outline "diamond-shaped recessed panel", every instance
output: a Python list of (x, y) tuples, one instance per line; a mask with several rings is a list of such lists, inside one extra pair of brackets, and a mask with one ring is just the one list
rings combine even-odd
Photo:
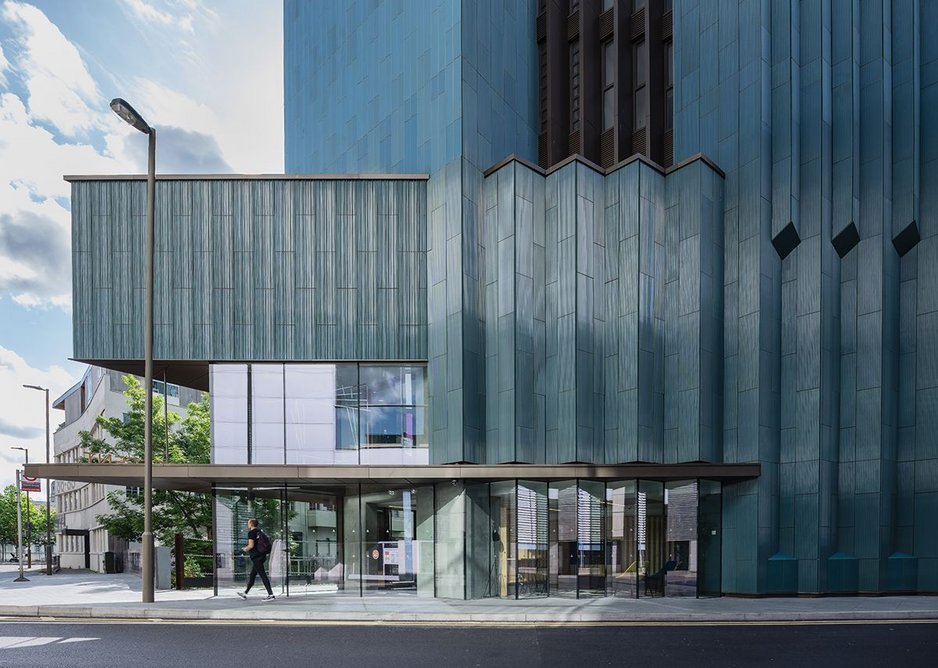
[(785, 258), (797, 247), (800, 242), (800, 237), (794, 223), (790, 221), (772, 240), (774, 246), (781, 259)]
[(904, 255), (917, 245), (920, 240), (920, 234), (918, 229), (917, 222), (913, 220), (897, 234), (893, 238), (893, 244), (900, 257)]
[(857, 228), (854, 222), (849, 222), (837, 235), (832, 238), (832, 244), (838, 254), (841, 258), (845, 257), (859, 242), (860, 238)]

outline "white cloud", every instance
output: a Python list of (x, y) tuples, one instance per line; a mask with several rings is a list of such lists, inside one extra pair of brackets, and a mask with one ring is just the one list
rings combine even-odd
[[(168, 11), (163, 10), (143, 0), (125, 0), (127, 6), (135, 16), (145, 22), (168, 27), (176, 27), (190, 33), (194, 33), (194, 19), (193, 14), (175, 15)], [(197, 7), (191, 3), (181, 3), (191, 10)]]
[(231, 5), (221, 5), (219, 21), (223, 28), (206, 43), (206, 59), (213, 77), (202, 86), (201, 98), (207, 106), (218, 111), (220, 122), (216, 135), (228, 161), (236, 171), (251, 173), (279, 173), (283, 171), (283, 72), (282, 7), (280, 2), (258, 2), (236, 9)]
[(70, 213), (61, 202), (70, 196), (69, 185), (61, 178), (64, 173), (107, 173), (137, 171), (138, 161), (134, 161), (121, 139), (134, 131), (115, 118), (113, 122), (105, 116), (99, 121), (101, 126), (112, 129), (111, 154), (102, 154), (89, 144), (59, 144), (49, 130), (34, 123), (22, 100), (13, 93), (2, 93), (0, 97), (0, 150), (4, 156), (0, 163), (0, 292), (10, 294), (20, 305), (69, 307), (71, 290), (70, 261)]
[(6, 58), (1, 45), (0, 45), (0, 86), (6, 85), (6, 79), (3, 72), (9, 68), (9, 62)]
[[(13, 351), (0, 346), (0, 444), (0, 487), (15, 483), (15, 470), (23, 460), (22, 452), (9, 450), (14, 445), (28, 448), (31, 461), (45, 461), (45, 412), (43, 395), (36, 391), (23, 388), (24, 383), (50, 388), (50, 399), (55, 399), (79, 379), (58, 365), (44, 370), (31, 367), (22, 357)], [(64, 416), (60, 411), (51, 411), (50, 424), (53, 431)]]
[[(0, 291), (22, 306), (69, 307), (71, 294), (68, 245), (70, 240), (69, 185), (61, 179), (63, 174), (139, 173), (145, 169), (146, 139), (113, 115), (80, 54), (95, 59), (95, 48), (81, 52), (40, 10), (21, 2), (0, 0), (0, 18), (10, 29), (0, 56), (0, 76), (14, 83), (13, 88), (0, 80)], [(169, 80), (121, 75), (120, 69), (110, 72), (126, 96), (158, 130), (157, 170), (180, 173), (217, 172), (281, 172), (282, 168), (282, 45), (278, 5), (221, 5), (216, 13), (193, 0), (165, 0), (158, 10), (176, 17), (196, 16), (200, 37), (193, 41), (199, 66), (188, 69), (179, 65), (187, 35), (144, 25), (145, 35), (156, 36), (159, 46), (140, 46), (143, 54), (177, 65), (178, 76)]]
[(158, 128), (162, 126), (172, 126), (211, 135), (217, 131), (219, 123), (216, 113), (203, 103), (198, 102), (178, 91), (154, 81), (138, 78), (135, 83), (136, 94), (142, 114)]
[(18, 39), (20, 51), (13, 64), (23, 78), (28, 94), (27, 101), (30, 114), (33, 119), (50, 123), (64, 135), (73, 137), (102, 126), (99, 117), (89, 105), (97, 102), (100, 97), (96, 84), (85, 66), (77, 49), (37, 7), (7, 0), (3, 6), (2, 15), (11, 25), (19, 30)]

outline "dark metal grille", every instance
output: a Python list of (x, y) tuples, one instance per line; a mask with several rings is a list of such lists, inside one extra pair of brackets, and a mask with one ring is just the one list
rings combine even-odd
[(662, 39), (667, 39), (672, 37), (673, 31), (673, 16), (672, 12), (666, 12), (662, 17)]
[(602, 42), (614, 33), (614, 8), (610, 8), (601, 14), (599, 18), (599, 37)]
[(635, 39), (643, 35), (645, 31), (645, 19), (646, 13), (644, 7), (631, 16), (631, 38)]
[(603, 132), (600, 138), (600, 158), (601, 166), (605, 168), (611, 167), (615, 161), (615, 153), (614, 128), (609, 128)]
[(568, 155), (572, 155), (580, 153), (580, 131), (578, 130), (569, 134), (568, 143)]
[(647, 128), (643, 127), (633, 133), (632, 138), (632, 154), (638, 154), (647, 155), (646, 146), (647, 148), (646, 129)]
[(579, 36), (580, 12), (576, 11), (568, 16), (567, 29), (567, 37), (569, 41)]

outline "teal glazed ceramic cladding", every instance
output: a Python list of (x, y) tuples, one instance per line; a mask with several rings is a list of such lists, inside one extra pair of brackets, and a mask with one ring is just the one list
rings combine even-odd
[[(289, 360), (426, 359), (426, 178), (383, 180), (193, 179), (156, 181), (154, 357), (163, 360)], [(73, 225), (74, 347), (76, 359), (141, 359), (143, 350), (142, 305), (144, 241), (142, 227), (146, 183), (141, 180), (74, 181), (72, 185)]]
[[(915, 0), (837, 0), (716, 2), (674, 1), (675, 161), (703, 151), (725, 171), (725, 226), (723, 444), (724, 461), (760, 461), (760, 480), (724, 487), (724, 590), (732, 593), (938, 590), (938, 536), (927, 520), (938, 508), (938, 445), (935, 440), (938, 373), (938, 299), (938, 237), (933, 203), (938, 196), (938, 119), (926, 112), (938, 101), (938, 45), (923, 37), (938, 31), (938, 6)], [(914, 587), (908, 576), (911, 558), (916, 560)]]
[(284, 0), (285, 166), (287, 173), (307, 174), (336, 173), (435, 172), (464, 157), (481, 171), (512, 152), (536, 161), (538, 127), (535, 28), (536, 0), (493, 2), (478, 0), (354, 0), (339, 3)]
[[(430, 464), (759, 463), (759, 478), (723, 482), (721, 500), (708, 506), (723, 568), (718, 590), (730, 594), (938, 591), (938, 237), (938, 113), (938, 40), (938, 3), (924, 0), (673, 0), (674, 167), (666, 169), (637, 156), (605, 171), (574, 155), (546, 171), (534, 166), (538, 140), (537, 2), (503, 3), (445, 0), (315, 3), (287, 0), (284, 9), (286, 166), (289, 173), (334, 175), (158, 179), (156, 210), (156, 357), (167, 361), (427, 362)], [(144, 181), (127, 178), (74, 177), (72, 187), (75, 358), (118, 362), (142, 357), (141, 315)], [(473, 506), (489, 503), (454, 485), (438, 498), (459, 528), (470, 526)], [(464, 573), (444, 588), (458, 593)], [(450, 536), (458, 559), (460, 533)]]

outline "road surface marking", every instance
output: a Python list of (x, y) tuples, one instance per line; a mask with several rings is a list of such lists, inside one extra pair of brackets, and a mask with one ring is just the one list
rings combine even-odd
[(98, 640), (101, 638), (85, 637), (60, 637), (50, 636), (46, 637), (26, 636), (0, 636), (0, 649), (17, 649), (21, 648), (42, 646), (52, 644), (60, 644)]

